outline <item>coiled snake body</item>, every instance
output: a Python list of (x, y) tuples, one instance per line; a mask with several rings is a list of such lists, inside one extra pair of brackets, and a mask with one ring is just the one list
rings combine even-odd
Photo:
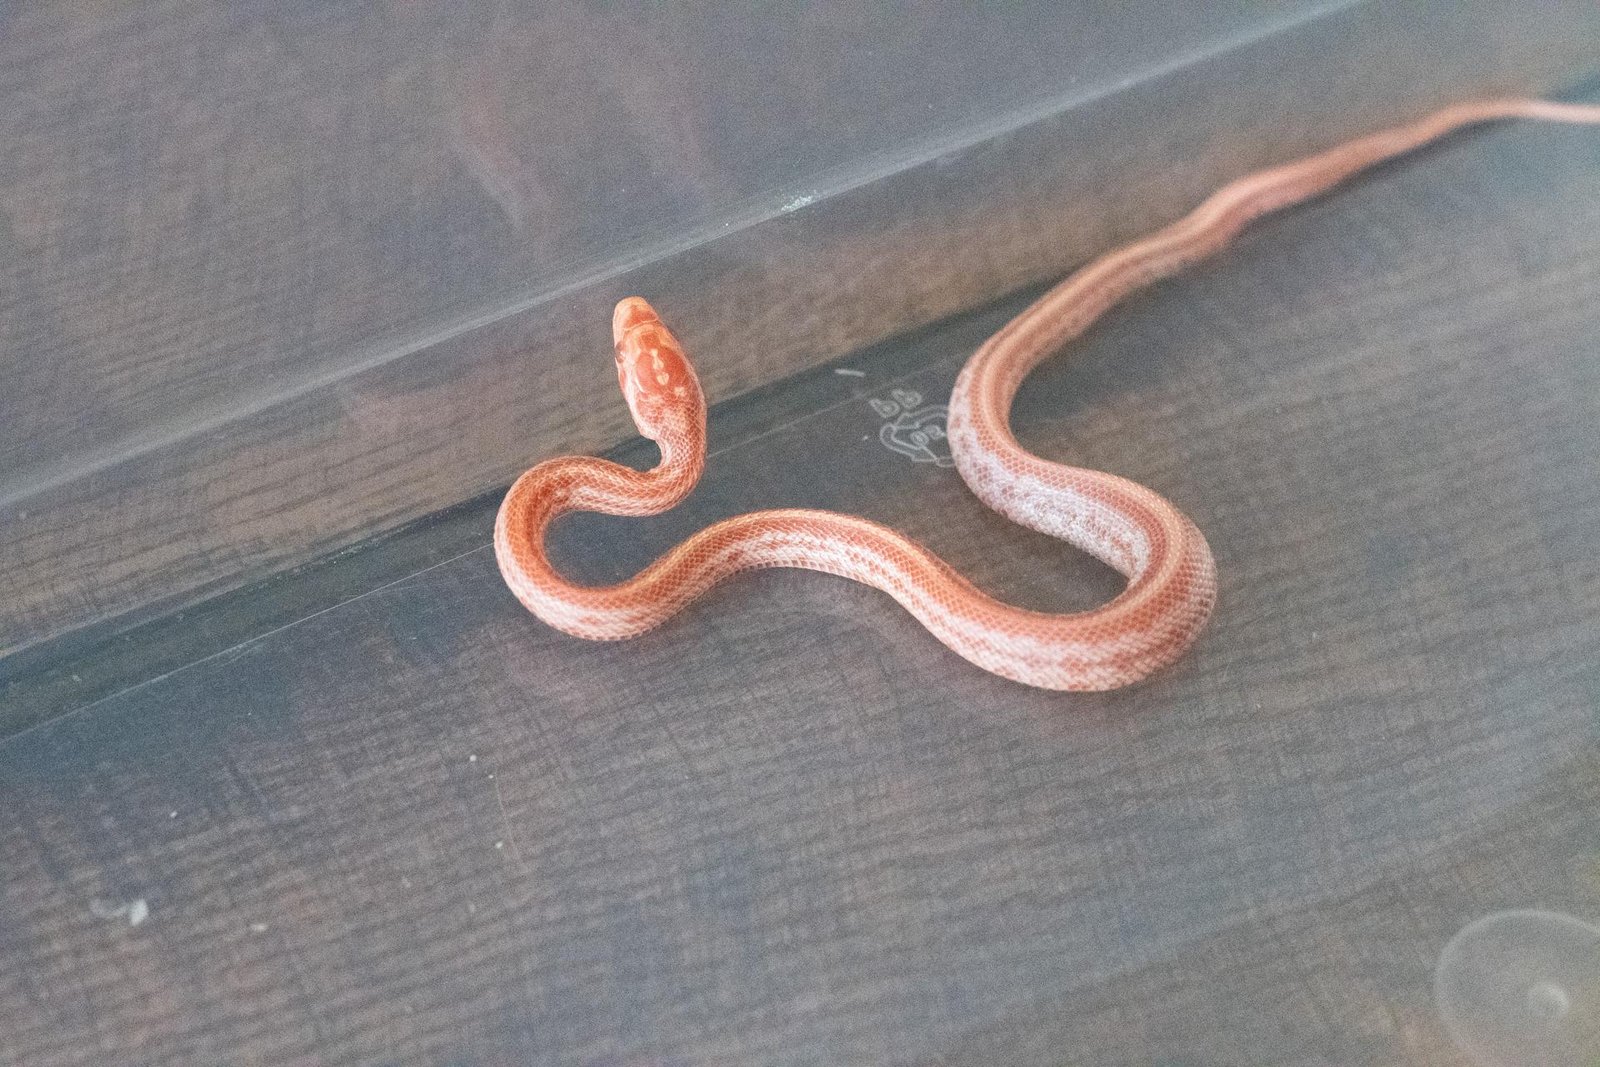
[(980, 501), (1015, 522), (1069, 542), (1126, 575), (1127, 589), (1106, 605), (1082, 613), (1048, 614), (1010, 606), (982, 592), (925, 547), (888, 528), (857, 517), (808, 509), (765, 510), (724, 520), (693, 535), (628, 580), (605, 588), (576, 585), (557, 574), (543, 551), (544, 532), (556, 517), (575, 510), (639, 516), (666, 511), (686, 497), (700, 478), (705, 458), (706, 405), (696, 375), (682, 348), (647, 302), (635, 297), (619, 302), (612, 320), (620, 385), (639, 429), (660, 447), (660, 464), (643, 472), (593, 457), (563, 457), (540, 463), (520, 477), (508, 492), (497, 517), (493, 542), (501, 573), (517, 598), (544, 622), (581, 638), (629, 638), (659, 625), (725, 577), (746, 569), (795, 566), (839, 575), (888, 592), (949, 648), (988, 671), (1029, 685), (1058, 690), (1108, 690), (1137, 681), (1180, 657), (1197, 638), (1216, 602), (1214, 558), (1200, 529), (1172, 504), (1148, 488), (1115, 475), (1055, 463), (1022, 449), (1008, 428), (1011, 403), (1028, 373), (1129, 293), (1218, 251), (1252, 219), (1318, 195), (1356, 172), (1472, 123), (1514, 117), (1600, 124), (1600, 107), (1529, 100), (1494, 100), (1452, 106), (1418, 121), (1361, 138), (1293, 163), (1256, 172), (1224, 186), (1181, 220), (1088, 264), (1050, 291), (983, 344), (958, 377), (949, 406), (949, 444), (960, 474)]

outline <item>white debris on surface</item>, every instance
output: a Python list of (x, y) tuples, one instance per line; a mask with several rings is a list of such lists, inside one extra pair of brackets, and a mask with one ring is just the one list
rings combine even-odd
[(143, 898), (137, 898), (131, 901), (118, 903), (95, 898), (90, 901), (89, 906), (90, 913), (96, 917), (104, 920), (125, 919), (130, 927), (137, 927), (149, 917), (150, 911), (147, 901)]

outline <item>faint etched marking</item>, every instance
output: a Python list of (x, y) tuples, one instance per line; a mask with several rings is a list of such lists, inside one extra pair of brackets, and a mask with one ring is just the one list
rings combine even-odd
[(924, 405), (922, 395), (914, 390), (896, 389), (891, 391), (889, 398), (874, 398), (869, 401), (870, 406), (886, 422), (880, 427), (879, 440), (889, 449), (920, 463), (931, 463), (948, 468), (954, 466), (947, 435), (948, 408), (944, 405)]

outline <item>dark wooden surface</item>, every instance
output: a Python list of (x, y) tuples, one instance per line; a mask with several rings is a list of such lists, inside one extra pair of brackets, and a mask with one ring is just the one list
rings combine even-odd
[[(1222, 592), (1216, 618), (1190, 657), (1142, 686), (1106, 696), (1042, 694), (989, 677), (954, 658), (881, 594), (814, 573), (770, 572), (737, 580), (656, 633), (623, 645), (584, 644), (547, 631), (497, 581), (482, 515), (476, 544), (285, 626), (206, 654), (0, 743), (0, 1061), (47, 1065), (116, 1062), (1317, 1064), (1463, 1066), (1431, 1004), (1432, 966), (1449, 936), (1483, 913), (1529, 906), (1600, 918), (1600, 491), (1600, 138), (1591, 130), (1516, 124), (1453, 140), (1252, 231), (1218, 260), (1134, 300), (1026, 386), (1015, 418), (1023, 439), (1044, 454), (1115, 470), (1155, 486), (1195, 516), (1217, 551)], [(579, 517), (560, 530), (559, 552), (572, 572), (597, 580), (623, 575), (695, 526), (751, 507), (803, 503), (871, 515), (925, 539), (983, 585), (1034, 607), (1084, 607), (1117, 587), (1105, 569), (974, 506), (953, 471), (885, 449), (873, 400), (933, 404), (1003, 308), (850, 361), (797, 382), (800, 412), (778, 392), (718, 414), (708, 482), (676, 513), (642, 522)]]
[(609, 304), (631, 289), (658, 301), (702, 359), (710, 392), (720, 399), (1057, 274), (1111, 243), (1173, 217), (1226, 178), (1477, 92), (1543, 90), (1592, 73), (1600, 10), (1586, 0), (1542, 5), (1538, 19), (1499, 3), (1096, 3), (1062, 5), (804, 5), (759, 15), (543, 4), (537, 17), (498, 5), (30, 5), (0, 11), (0, 656), (88, 625), (152, 616), (503, 485), (534, 454), (610, 445), (625, 436), (618, 409), (601, 404)]

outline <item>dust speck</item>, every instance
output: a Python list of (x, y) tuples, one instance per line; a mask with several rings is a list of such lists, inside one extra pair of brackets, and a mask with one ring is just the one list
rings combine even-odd
[(150, 910), (147, 902), (143, 897), (120, 903), (96, 898), (89, 901), (89, 911), (94, 917), (105, 920), (125, 920), (130, 927), (137, 927), (149, 918)]

